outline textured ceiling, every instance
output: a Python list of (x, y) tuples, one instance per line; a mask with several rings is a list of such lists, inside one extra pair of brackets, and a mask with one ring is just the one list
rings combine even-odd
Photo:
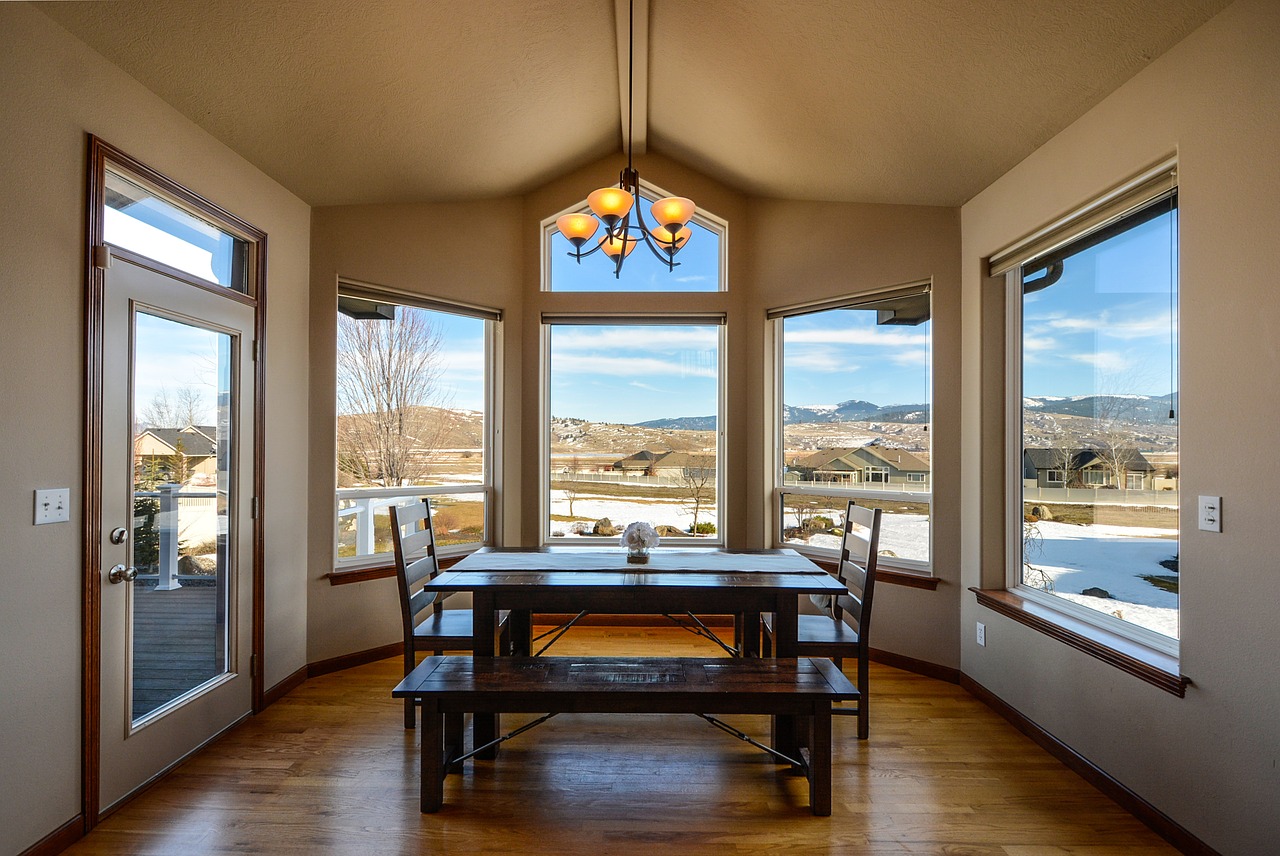
[[(575, 167), (621, 149), (614, 0), (110, 0), (35, 4), (45, 13), (307, 202), (316, 205), (481, 198), (521, 193)], [(651, 0), (648, 146), (748, 194), (781, 198), (956, 205), (970, 198), (1228, 3), (1224, 0), (796, 0)]]

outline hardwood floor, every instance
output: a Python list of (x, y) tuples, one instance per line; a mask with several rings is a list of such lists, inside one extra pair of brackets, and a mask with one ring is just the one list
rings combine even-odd
[[(388, 696), (401, 668), (393, 659), (313, 679), (219, 741), (119, 811), (68, 852), (183, 854), (246, 852), (327, 854), (420, 853), (603, 854), (648, 852), (812, 854), (1003, 854), (1007, 856), (1142, 856), (1175, 853), (1173, 848), (958, 687), (873, 663), (871, 738), (856, 741), (856, 717), (835, 717), (832, 817), (810, 816), (805, 782), (757, 750), (690, 716), (563, 715), (504, 745), (496, 760), (473, 762), (446, 782), (444, 808), (436, 816), (418, 812), (418, 733), (403, 730), (401, 704)], [(553, 654), (715, 655), (716, 648), (676, 628), (576, 628), (552, 649)], [(769, 737), (766, 717), (726, 717), (759, 740)], [(506, 716), (504, 727), (533, 717)]]

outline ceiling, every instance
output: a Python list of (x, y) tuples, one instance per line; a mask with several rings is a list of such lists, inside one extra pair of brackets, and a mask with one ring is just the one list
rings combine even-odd
[[(622, 150), (615, 0), (112, 0), (37, 3), (38, 8), (311, 205), (474, 199), (521, 194), (586, 163)], [(749, 195), (794, 199), (942, 205), (964, 203), (1227, 4), (1229, 0), (773, 0), (652, 0), (649, 10), (647, 146)]]

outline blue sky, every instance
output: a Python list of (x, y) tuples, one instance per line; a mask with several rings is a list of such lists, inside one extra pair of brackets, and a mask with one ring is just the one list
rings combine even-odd
[(1024, 394), (1030, 396), (1072, 396), (1096, 394), (1122, 394), (1167, 395), (1171, 390), (1170, 361), (1171, 314), (1170, 265), (1176, 266), (1176, 256), (1171, 260), (1171, 225), (1176, 215), (1166, 213), (1117, 237), (1066, 259), (1062, 278), (1052, 286), (1025, 296), (1023, 312)]
[(134, 382), (134, 399), (135, 417), (140, 419), (155, 398), (163, 391), (167, 392), (171, 403), (175, 403), (175, 393), (180, 387), (198, 390), (205, 409), (197, 420), (198, 424), (213, 424), (217, 389), (218, 340), (223, 334), (138, 311), (135, 317), (136, 364)]
[[(571, 244), (557, 231), (553, 232), (551, 244), (551, 290), (562, 291), (694, 292), (718, 290), (719, 239), (717, 234), (691, 221), (692, 236), (676, 255), (677, 266), (672, 272), (642, 244), (638, 244), (624, 262), (620, 278), (614, 278), (614, 263), (601, 250), (577, 263), (568, 255), (572, 250)], [(645, 203), (646, 224), (653, 225)], [(594, 237), (604, 233), (602, 225)]]
[(841, 309), (785, 318), (783, 322), (784, 360), (783, 397), (787, 405), (826, 405), (857, 399), (881, 405), (929, 403), (928, 371), (931, 321), (915, 326), (878, 326), (874, 309), (845, 310)]

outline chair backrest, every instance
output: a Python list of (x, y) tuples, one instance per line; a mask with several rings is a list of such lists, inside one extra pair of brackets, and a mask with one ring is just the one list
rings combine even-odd
[(402, 615), (407, 639), (412, 635), (418, 614), (429, 607), (437, 612), (441, 611), (443, 598), (438, 592), (423, 592), (422, 585), (439, 573), (429, 502), (424, 501), (401, 506), (390, 506), (391, 526)]
[(848, 504), (837, 576), (846, 587), (848, 593), (837, 596), (833, 605), (833, 615), (838, 620), (846, 620), (858, 631), (859, 647), (865, 650), (868, 646), (871, 611), (875, 585), (882, 511), (859, 506), (851, 500)]

